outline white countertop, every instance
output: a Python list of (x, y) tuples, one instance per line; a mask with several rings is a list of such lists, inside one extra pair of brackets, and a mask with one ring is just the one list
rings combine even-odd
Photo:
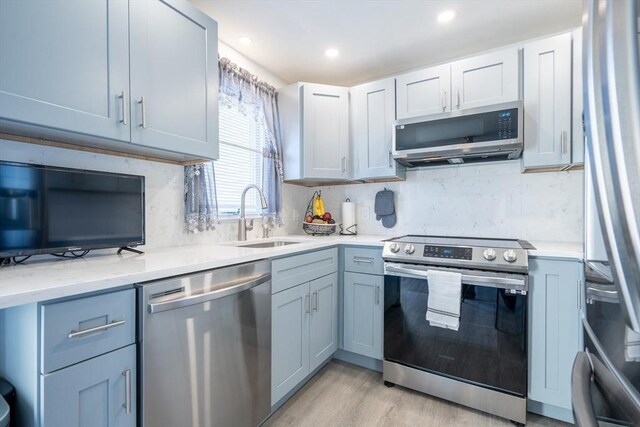
[[(298, 252), (319, 249), (340, 244), (374, 246), (381, 247), (383, 238), (372, 236), (338, 236), (323, 237), (297, 236), (276, 237), (269, 240), (299, 241), (302, 243), (272, 248), (246, 248), (233, 246), (236, 242), (222, 242), (217, 244), (179, 247), (148, 250), (142, 255), (124, 252), (120, 255), (108, 254), (89, 256), (73, 259), (56, 259), (46, 258), (0, 268), (0, 309), (25, 304), (107, 289), (205, 270), (258, 260), (283, 256)], [(266, 241), (261, 239), (255, 242)], [(252, 243), (248, 241), (241, 244)]]
[(529, 257), (543, 257), (564, 258), (575, 259), (581, 261), (583, 260), (584, 256), (583, 244), (574, 242), (546, 242), (533, 241), (529, 242), (537, 249), (533, 250), (529, 250)]
[[(302, 243), (272, 248), (248, 248), (233, 246), (239, 242), (224, 242), (208, 245), (189, 246), (148, 250), (142, 255), (131, 253), (97, 255), (74, 259), (56, 259), (46, 258), (0, 268), (0, 309), (15, 306), (128, 285), (179, 275), (263, 259), (285, 256), (293, 253), (319, 249), (339, 245), (357, 245), (382, 247), (382, 241), (389, 237), (371, 236), (341, 236), (313, 237), (297, 236), (276, 237), (269, 240), (281, 240), (298, 241)], [(582, 261), (582, 245), (578, 243), (544, 242), (531, 242), (537, 250), (531, 250), (530, 255), (536, 257), (549, 257), (572, 258)], [(266, 241), (261, 239), (254, 242)]]

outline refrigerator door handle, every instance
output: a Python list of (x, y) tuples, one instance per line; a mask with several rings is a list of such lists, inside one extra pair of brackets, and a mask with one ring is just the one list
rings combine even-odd
[(585, 317), (583, 316), (582, 321), (585, 332), (593, 344), (599, 358), (592, 358), (591, 360), (595, 367), (594, 371), (596, 375), (598, 374), (597, 363), (600, 360), (610, 375), (610, 382), (615, 384), (610, 388), (620, 388), (616, 393), (615, 401), (619, 402), (623, 402), (628, 409), (624, 412), (633, 412), (637, 414), (637, 418), (632, 417), (631, 419), (640, 419), (640, 394), (622, 373), (621, 374), (611, 361), (605, 351), (602, 345)]
[(584, 81), (587, 140), (594, 189), (608, 257), (613, 267), (615, 282), (628, 325), (633, 329), (640, 332), (640, 256), (640, 206), (637, 202), (640, 198), (640, 98), (640, 74), (636, 18), (636, 1), (619, 1), (591, 0), (584, 3), (587, 19), (584, 27)]

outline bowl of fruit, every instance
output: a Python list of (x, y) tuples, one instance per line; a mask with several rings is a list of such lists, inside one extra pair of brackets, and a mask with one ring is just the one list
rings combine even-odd
[(303, 230), (306, 234), (315, 235), (329, 235), (335, 233), (336, 229), (336, 223), (330, 212), (325, 211), (324, 204), (320, 191), (315, 191), (307, 207), (305, 218), (303, 225)]

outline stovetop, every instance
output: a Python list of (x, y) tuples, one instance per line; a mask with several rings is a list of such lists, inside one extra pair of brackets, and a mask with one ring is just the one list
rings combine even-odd
[(527, 241), (512, 239), (494, 239), (471, 237), (452, 237), (438, 236), (406, 235), (385, 241), (383, 255), (384, 261), (418, 264), (438, 265), (451, 267), (527, 273), (528, 269), (528, 249), (536, 249)]

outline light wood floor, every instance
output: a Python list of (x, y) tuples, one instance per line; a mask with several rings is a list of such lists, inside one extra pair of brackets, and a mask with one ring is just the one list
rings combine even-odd
[[(514, 426), (509, 421), (397, 386), (390, 388), (383, 385), (382, 374), (339, 361), (334, 360), (327, 365), (267, 421), (264, 425), (269, 427), (284, 426), (367, 426), (470, 426)], [(567, 424), (528, 413), (527, 426), (566, 426)]]

